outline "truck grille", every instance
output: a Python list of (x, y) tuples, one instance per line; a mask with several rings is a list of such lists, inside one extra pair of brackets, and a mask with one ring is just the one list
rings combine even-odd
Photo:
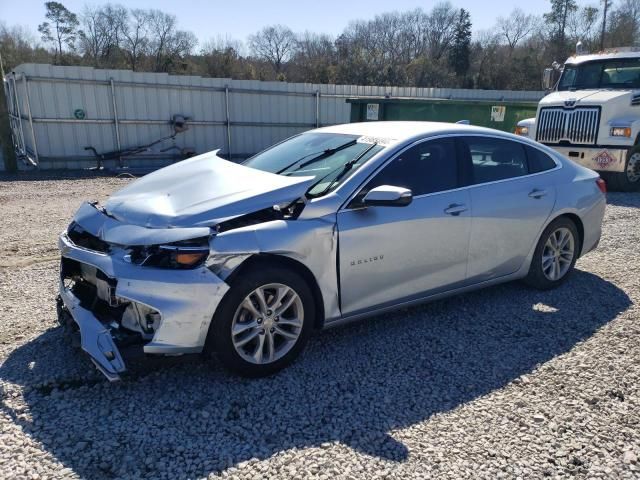
[(585, 107), (568, 110), (556, 107), (541, 108), (536, 131), (536, 140), (543, 143), (558, 143), (562, 141), (567, 141), (573, 144), (596, 144), (597, 140), (600, 116), (600, 107)]

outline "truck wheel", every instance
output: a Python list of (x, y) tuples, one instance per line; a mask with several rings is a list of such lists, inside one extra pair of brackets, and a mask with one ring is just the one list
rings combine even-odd
[(301, 352), (308, 340), (313, 329), (315, 310), (313, 295), (305, 280), (295, 272), (275, 266), (268, 266), (247, 272), (235, 280), (216, 311), (210, 328), (205, 352), (214, 353), (226, 368), (240, 375), (248, 377), (262, 377), (275, 373), (290, 364)]
[(631, 192), (640, 190), (640, 147), (635, 147), (628, 152), (628, 154), (624, 172), (617, 173), (609, 172), (604, 176), (607, 183), (607, 187), (613, 191)]

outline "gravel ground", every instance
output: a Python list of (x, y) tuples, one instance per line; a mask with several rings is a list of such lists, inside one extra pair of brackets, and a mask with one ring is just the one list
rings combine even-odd
[(603, 239), (598, 250), (581, 259), (571, 280), (553, 292), (537, 292), (516, 284), (504, 285), (410, 309), (319, 334), (310, 343), (302, 358), (287, 370), (269, 379), (244, 380), (197, 361), (140, 361), (130, 379), (110, 385), (93, 368), (88, 359), (69, 345), (56, 325), (54, 304), (57, 270), (56, 238), (83, 198), (102, 198), (128, 182), (124, 179), (93, 179), (0, 182), (0, 478), (248, 478), (567, 478), (640, 478), (640, 431), (640, 194), (610, 194)]

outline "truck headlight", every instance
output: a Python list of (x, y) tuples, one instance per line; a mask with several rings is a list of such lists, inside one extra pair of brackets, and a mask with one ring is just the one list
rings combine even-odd
[(518, 135), (524, 136), (528, 136), (529, 132), (529, 127), (527, 126), (517, 126), (515, 130), (515, 134)]
[(631, 128), (627, 127), (612, 127), (610, 130), (610, 136), (617, 137), (630, 137), (631, 135)]

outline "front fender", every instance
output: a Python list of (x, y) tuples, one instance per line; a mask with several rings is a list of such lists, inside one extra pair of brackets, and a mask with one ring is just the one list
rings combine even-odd
[(227, 231), (212, 237), (210, 243), (211, 256), (207, 263), (210, 269), (222, 279), (226, 278), (250, 257), (257, 254), (269, 254), (287, 257), (299, 262), (311, 272), (321, 292), (325, 318), (329, 320), (340, 317), (337, 275), (337, 233), (334, 213), (325, 217), (306, 220), (276, 220)]

